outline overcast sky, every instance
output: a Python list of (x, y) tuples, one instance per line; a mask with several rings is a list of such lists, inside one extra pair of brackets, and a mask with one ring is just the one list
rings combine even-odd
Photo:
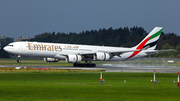
[(135, 26), (142, 27), (149, 33), (154, 27), (158, 26), (163, 27), (163, 32), (167, 33), (172, 32), (180, 36), (180, 0), (0, 0), (0, 35), (4, 35), (7, 37), (17, 38), (21, 36), (28, 36), (33, 37), (36, 35), (46, 32), (65, 32), (63, 33), (75, 32), (80, 33), (78, 32), (89, 30), (99, 30), (100, 28), (104, 28), (108, 29), (110, 26), (114, 29), (122, 27), (131, 27)]

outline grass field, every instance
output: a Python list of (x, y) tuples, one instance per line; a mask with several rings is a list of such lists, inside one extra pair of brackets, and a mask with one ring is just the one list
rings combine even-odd
[[(124, 72), (116, 73), (106, 73), (108, 72), (103, 73), (103, 79), (105, 79), (105, 84), (100, 84), (99, 81), (100, 74), (98, 71), (100, 70), (63, 70), (59, 69), (59, 70), (54, 69), (46, 70), (34, 70), (31, 65), (68, 66), (72, 66), (72, 63), (66, 63), (65, 61), (61, 61), (57, 63), (48, 63), (38, 59), (36, 60), (32, 59), (22, 59), (22, 62), (20, 64), (16, 62), (16, 59), (0, 59), (0, 65), (27, 65), (29, 68), (17, 70), (9, 68), (0, 68), (0, 101), (84, 101), (97, 101), (101, 100), (112, 101), (146, 101), (158, 100), (159, 101), (166, 101), (179, 100), (180, 98), (179, 96), (180, 90), (172, 81), (177, 81), (177, 73), (156, 73), (156, 79), (158, 83), (154, 84), (150, 82), (153, 77), (153, 73), (122, 73)], [(146, 65), (163, 65), (180, 66), (178, 58), (174, 63), (168, 64), (166, 59), (154, 59), (150, 60), (144, 59), (139, 60), (119, 62), (113, 62), (110, 64), (115, 64)], [(97, 64), (104, 64), (109, 62), (95, 62)], [(126, 83), (123, 81), (126, 80)]]
[[(31, 101), (98, 101), (102, 100), (103, 101), (136, 101), (150, 101), (154, 100), (161, 101), (174, 101), (172, 100), (178, 101), (180, 97), (180, 88), (176, 87), (173, 81), (177, 79), (177, 74), (173, 73), (156, 73), (156, 79), (160, 83), (154, 84), (149, 81), (153, 78), (153, 73), (103, 73), (103, 79), (105, 79), (105, 84), (100, 84), (99, 82), (100, 72), (84, 73), (80, 73), (68, 72), (64, 73), (60, 72), (34, 72), (36, 71), (28, 72), (24, 72), (18, 73), (19, 72), (6, 73), (0, 73), (0, 100), (3, 101), (26, 101), (24, 100)], [(124, 80), (127, 82), (124, 84)]]

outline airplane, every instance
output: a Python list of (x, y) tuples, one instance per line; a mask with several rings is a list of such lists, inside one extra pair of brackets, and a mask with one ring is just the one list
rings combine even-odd
[[(17, 55), (18, 58), (17, 61), (19, 64), (21, 61), (21, 56), (39, 57), (43, 57), (45, 62), (57, 62), (61, 60), (66, 60), (66, 62), (70, 63), (74, 63), (73, 66), (76, 67), (96, 67), (96, 64), (92, 63), (92, 61), (121, 61), (139, 58), (147, 56), (161, 52), (166, 51), (170, 51), (168, 50), (155, 50), (158, 41), (161, 34), (162, 28), (163, 27), (155, 27), (139, 44), (135, 46), (130, 48), (120, 47), (100, 46), (88, 45), (71, 44), (55, 43), (35, 42), (30, 42), (26, 41), (16, 42), (11, 43), (4, 47), (4, 50), (11, 54)], [(85, 63), (80, 63), (81, 61), (85, 61)]]

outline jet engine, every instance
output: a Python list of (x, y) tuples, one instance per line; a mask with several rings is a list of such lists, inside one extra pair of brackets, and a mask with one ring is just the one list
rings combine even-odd
[(68, 55), (66, 59), (66, 62), (71, 63), (80, 63), (82, 61), (82, 57), (79, 55)]
[(108, 53), (104, 53), (98, 52), (93, 55), (93, 56), (95, 60), (104, 61), (105, 61), (110, 59), (110, 55)]
[(57, 62), (61, 59), (51, 58), (44, 58), (44, 61), (47, 62)]

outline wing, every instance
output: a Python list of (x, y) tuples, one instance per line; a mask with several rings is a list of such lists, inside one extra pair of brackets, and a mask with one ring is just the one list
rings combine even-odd
[(141, 51), (139, 50), (130, 49), (126, 50), (113, 50), (107, 51), (109, 50), (105, 51), (104, 50), (92, 51), (67, 51), (59, 53), (59, 55), (65, 55), (65, 56), (70, 54), (79, 55), (92, 55), (98, 52), (100, 52), (112, 54), (120, 54), (128, 52)]
[(121, 49), (123, 50), (117, 49), (112, 49), (114, 50), (108, 49), (110, 50), (105, 50), (91, 51), (75, 51), (69, 50), (63, 51), (54, 56), (56, 58), (63, 59), (67, 59), (65, 58), (69, 55), (81, 55), (85, 60), (85, 58), (89, 59), (93, 59), (93, 56), (98, 53), (100, 53), (105, 54), (105, 53), (109, 54), (110, 58), (112, 58), (114, 56), (121, 56), (119, 55), (127, 52), (141, 51), (140, 50), (130, 49), (132, 48), (128, 48), (126, 49)]

